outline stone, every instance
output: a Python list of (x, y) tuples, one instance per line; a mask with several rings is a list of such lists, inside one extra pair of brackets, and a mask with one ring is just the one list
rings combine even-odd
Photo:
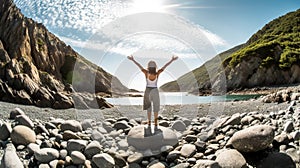
[(288, 133), (292, 132), (294, 130), (294, 126), (292, 121), (287, 121), (284, 126), (284, 131)]
[(63, 123), (66, 121), (60, 118), (55, 118), (57, 119), (52, 119), (50, 122), (50, 123), (55, 125), (56, 127), (63, 124)]
[(16, 150), (13, 144), (9, 143), (8, 145), (7, 143), (6, 149), (5, 147), (4, 153), (2, 157), (2, 159), (0, 163), (0, 168), (22, 168), (24, 167), (16, 152)]
[(113, 126), (114, 129), (118, 130), (122, 129), (123, 130), (129, 129), (132, 127), (125, 121), (124, 120), (116, 122)]
[(65, 130), (67, 131), (64, 131), (62, 137), (63, 135), (63, 140), (67, 140), (65, 141), (72, 139), (82, 139), (77, 135), (75, 135), (77, 134), (69, 130)]
[(224, 127), (228, 125), (237, 125), (241, 123), (241, 120), (240, 113), (235, 113), (237, 114), (233, 114), (231, 117), (231, 118), (228, 119), (222, 126)]
[(54, 160), (50, 162), (49, 161), (49, 166), (52, 168), (60, 168), (59, 160)]
[(50, 122), (46, 122), (45, 124), (45, 128), (49, 130), (50, 129), (57, 129), (56, 125), (54, 125), (54, 124)]
[(43, 163), (39, 165), (39, 168), (49, 168), (51, 167), (47, 164), (43, 164)]
[(72, 139), (68, 141), (67, 144), (67, 150), (70, 154), (72, 151), (84, 151), (85, 147), (86, 148), (88, 141), (84, 140), (80, 140)]
[(127, 140), (119, 140), (121, 141), (117, 142), (117, 145), (119, 149), (124, 150), (128, 149), (128, 144)]
[(15, 116), (21, 115), (25, 115), (24, 111), (23, 110), (19, 108), (14, 108), (16, 109), (13, 109), (10, 113), (9, 119), (13, 119), (13, 120), (17, 117)]
[(115, 164), (114, 158), (113, 157), (106, 153), (101, 153), (103, 154), (98, 154), (94, 156), (93, 156), (92, 160), (95, 164), (97, 166), (100, 168), (114, 168)]
[(35, 129), (36, 134), (43, 134), (44, 133), (48, 136), (51, 134), (49, 132), (43, 124), (39, 123), (35, 128), (34, 131)]
[(86, 130), (90, 128), (93, 128), (93, 124), (91, 123), (95, 122), (91, 119), (86, 119), (82, 121), (81, 124), (83, 130)]
[(300, 151), (294, 148), (290, 148), (286, 150), (286, 154), (290, 156), (294, 162), (300, 164)]
[(122, 168), (122, 167), (126, 167), (128, 165), (125, 159), (121, 156), (117, 154), (113, 156), (115, 162), (115, 166), (116, 165)]
[(33, 122), (31, 120), (28, 116), (24, 115), (19, 115), (17, 116), (16, 116), (15, 120), (17, 121), (19, 125), (23, 125), (28, 127), (32, 129), (34, 126)]
[(270, 153), (267, 157), (263, 159), (257, 167), (260, 168), (296, 168), (296, 166), (291, 157), (286, 154), (277, 152), (278, 153)]
[(100, 153), (100, 152), (102, 148), (102, 147), (98, 141), (93, 141), (89, 143), (86, 147), (84, 153), (87, 158), (90, 159), (95, 155), (99, 153)]
[(1, 132), (0, 136), (0, 140), (5, 141), (9, 138), (12, 131), (12, 128), (10, 123), (5, 123), (1, 125), (0, 128), (0, 132)]
[(140, 163), (141, 162), (143, 158), (143, 154), (141, 153), (137, 153), (139, 152), (135, 153), (131, 155), (127, 158), (127, 162), (130, 164), (131, 163)]
[(101, 127), (96, 128), (98, 129), (96, 130), (102, 134), (107, 134), (108, 133), (106, 129), (100, 126)]
[(81, 132), (82, 130), (82, 128), (81, 123), (75, 120), (69, 120), (65, 121), (65, 122), (61, 124), (61, 129), (62, 131), (69, 130), (75, 132)]
[(131, 163), (133, 164), (129, 164), (129, 168), (142, 168), (139, 164), (135, 163)]
[(73, 151), (70, 156), (72, 159), (73, 164), (77, 165), (84, 164), (86, 160), (86, 158), (81, 152), (77, 151)]
[(11, 139), (14, 144), (21, 145), (27, 145), (36, 141), (36, 136), (35, 132), (28, 127), (27, 126), (19, 125), (13, 128), (11, 135)]
[(161, 146), (169, 145), (173, 146), (177, 144), (178, 140), (177, 136), (174, 131), (169, 128), (163, 127), (161, 126), (154, 130), (154, 126), (150, 127), (141, 125), (133, 127), (130, 131), (129, 131), (127, 139), (129, 147), (130, 146), (132, 146), (136, 148), (136, 149), (143, 150), (149, 149), (154, 150), (160, 150)]
[(40, 150), (40, 146), (39, 145), (34, 143), (31, 143), (27, 145), (27, 149), (29, 153), (29, 154), (33, 154), (39, 151), (37, 150)]
[(165, 127), (169, 127), (170, 125), (168, 121), (162, 120), (164, 121), (159, 121), (159, 125)]
[(293, 132), (290, 134), (293, 138), (296, 142), (297, 141), (300, 140), (300, 131), (297, 131)]
[(254, 119), (254, 117), (250, 116), (246, 116), (242, 118), (240, 122), (241, 122), (241, 124), (245, 125), (249, 125)]
[(274, 144), (288, 144), (290, 141), (288, 134), (284, 132), (282, 132), (282, 133), (274, 137)]
[(177, 131), (185, 131), (186, 130), (186, 126), (184, 122), (180, 120), (178, 120), (174, 121), (174, 122), (171, 126), (171, 128)]
[(188, 143), (192, 142), (196, 142), (197, 140), (197, 136), (195, 135), (187, 135), (185, 138), (185, 139)]
[(96, 130), (93, 130), (91, 135), (91, 139), (94, 140), (99, 141), (97, 142), (102, 143), (104, 140), (105, 142), (105, 136), (103, 134)]
[(165, 168), (166, 166), (162, 163), (156, 160), (154, 160), (154, 161), (150, 163), (147, 167), (150, 168)]
[(190, 166), (190, 164), (188, 163), (179, 163), (181, 164), (176, 164), (178, 165), (171, 167), (174, 168), (189, 168)]
[(172, 162), (180, 157), (181, 153), (180, 151), (171, 151), (167, 156), (167, 158), (166, 158), (168, 162)]
[(65, 160), (68, 154), (68, 151), (65, 149), (63, 149), (59, 151), (59, 158)]
[(192, 144), (184, 144), (181, 149), (180, 151), (181, 155), (187, 158), (191, 157), (195, 154), (197, 150), (196, 151), (196, 146)]
[(218, 163), (218, 162), (210, 160), (205, 160), (199, 159), (201, 160), (197, 160), (196, 163), (192, 168), (221, 168), (221, 167)]
[(86, 160), (83, 166), (85, 168), (92, 168), (92, 162), (90, 160)]
[(55, 150), (57, 149), (49, 148), (43, 148), (34, 153), (35, 159), (42, 163), (48, 163), (54, 160), (59, 158), (59, 151)]
[(206, 143), (202, 141), (198, 140), (194, 143), (195, 147), (196, 145), (197, 151), (204, 152), (206, 148)]
[(230, 140), (230, 142), (233, 146), (236, 149), (241, 152), (256, 152), (267, 148), (272, 142), (274, 138), (274, 132), (273, 128), (267, 125), (255, 125), (257, 126), (252, 126), (248, 128), (239, 131), (235, 133), (234, 134)]
[(230, 150), (225, 150), (221, 152), (221, 153), (217, 155), (216, 162), (218, 162), (219, 166), (221, 166), (223, 168), (245, 168), (247, 167), (245, 158), (243, 156), (241, 153), (234, 149), (228, 149)]

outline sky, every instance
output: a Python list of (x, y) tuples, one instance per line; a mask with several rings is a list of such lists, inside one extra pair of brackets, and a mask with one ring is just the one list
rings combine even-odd
[(148, 60), (156, 60), (158, 67), (162, 67), (174, 55), (180, 56), (178, 60), (171, 64), (159, 78), (159, 86), (169, 81), (175, 80), (180, 76), (198, 67), (219, 53), (240, 44), (244, 43), (256, 32), (269, 22), (289, 12), (294, 11), (300, 8), (300, 0), (294, 0), (205, 0), (86, 0), (15, 0), (15, 2), (25, 16), (45, 25), (49, 30), (87, 59), (100, 66), (105, 70), (118, 78), (127, 87), (139, 90), (144, 90), (145, 86), (145, 80), (143, 75), (137, 67), (125, 57), (131, 55), (146, 68)]

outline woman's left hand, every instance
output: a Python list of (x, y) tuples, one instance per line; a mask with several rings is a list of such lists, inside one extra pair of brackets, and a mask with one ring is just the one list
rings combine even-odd
[(178, 59), (178, 56), (173, 55), (172, 57), (172, 61), (174, 61)]

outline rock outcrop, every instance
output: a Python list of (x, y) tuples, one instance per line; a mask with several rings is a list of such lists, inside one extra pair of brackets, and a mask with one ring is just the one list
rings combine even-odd
[[(115, 90), (113, 91), (126, 90), (128, 89), (122, 85), (119, 80), (99, 67), (86, 60), (45, 28), (45, 26), (30, 19), (25, 17), (11, 0), (0, 1), (0, 100), (9, 102), (40, 106), (41, 107), (66, 108), (74, 107), (76, 103), (73, 98), (74, 92), (86, 92), (94, 95), (101, 92), (111, 95), (113, 83)], [(80, 94), (75, 96), (84, 97)]]

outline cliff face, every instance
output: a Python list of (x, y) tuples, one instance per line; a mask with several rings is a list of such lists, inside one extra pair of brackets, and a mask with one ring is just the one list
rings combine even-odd
[[(47, 30), (43, 25), (25, 17), (15, 5), (12, 0), (0, 1), (0, 100), (17, 103), (37, 105), (43, 107), (68, 108), (76, 106), (76, 102), (74, 102), (74, 89), (79, 92), (97, 93), (102, 92), (109, 94), (112, 92), (111, 86), (113, 81), (115, 87), (114, 91), (126, 90), (127, 88), (121, 84), (119, 80), (95, 65), (86, 60), (54, 35)], [(73, 80), (76, 73), (76, 78), (81, 80)]]
[(220, 54), (200, 67), (184, 75), (177, 80), (162, 86), (162, 90), (171, 91), (179, 87), (175, 85), (177, 84), (181, 86), (180, 91), (200, 92), (200, 93), (210, 93), (212, 89), (222, 88), (227, 91), (239, 89), (258, 87), (277, 85), (286, 85), (300, 83), (300, 9), (294, 12), (291, 12), (274, 20), (267, 24), (250, 38), (246, 43), (224, 52)]
[(251, 88), (259, 86), (282, 85), (294, 84), (300, 82), (300, 15), (300, 10), (289, 13), (272, 21), (266, 25), (249, 39), (244, 47), (227, 58), (223, 63), (227, 80), (228, 89), (231, 90), (238, 88)]

